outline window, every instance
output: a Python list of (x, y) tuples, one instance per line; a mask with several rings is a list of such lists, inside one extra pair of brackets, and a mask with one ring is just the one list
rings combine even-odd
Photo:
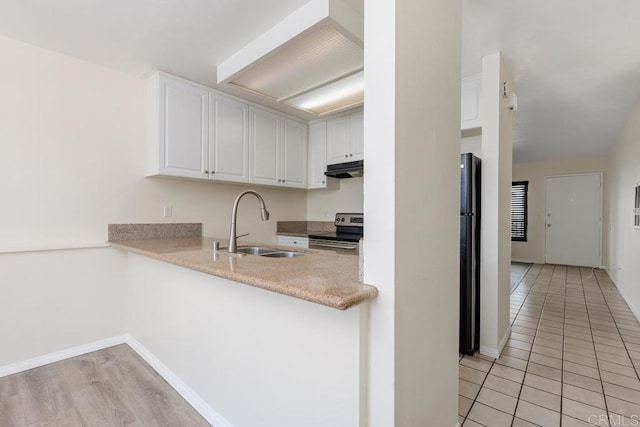
[(512, 182), (511, 222), (511, 241), (527, 242), (528, 219), (528, 181), (521, 181), (519, 182)]
[(640, 183), (638, 183), (635, 187), (635, 194), (634, 215), (634, 225), (636, 229), (640, 229)]

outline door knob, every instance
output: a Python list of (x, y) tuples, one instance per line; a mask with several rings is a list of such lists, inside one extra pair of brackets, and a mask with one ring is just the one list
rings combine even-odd
[(551, 227), (551, 224), (547, 224), (547, 227)]

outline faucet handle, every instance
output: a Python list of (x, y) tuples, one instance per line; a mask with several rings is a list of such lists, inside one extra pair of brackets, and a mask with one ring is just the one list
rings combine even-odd
[(245, 233), (247, 234), (238, 235), (237, 234), (236, 239), (247, 236), (251, 233)]

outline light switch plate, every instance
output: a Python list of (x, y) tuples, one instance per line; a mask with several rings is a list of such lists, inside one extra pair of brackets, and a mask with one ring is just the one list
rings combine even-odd
[(165, 205), (163, 208), (163, 213), (164, 217), (172, 217), (172, 206), (170, 205)]

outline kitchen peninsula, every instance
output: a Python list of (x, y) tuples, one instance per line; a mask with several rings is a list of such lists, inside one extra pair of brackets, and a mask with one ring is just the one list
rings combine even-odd
[(213, 238), (201, 237), (201, 224), (154, 224), (150, 225), (111, 225), (109, 232), (110, 245), (127, 252), (128, 311), (128, 332), (196, 397), (190, 403), (221, 425), (261, 425), (350, 426), (359, 424), (361, 417), (362, 370), (365, 362), (368, 336), (368, 300), (378, 295), (376, 288), (358, 282), (358, 257), (319, 250), (304, 250), (305, 255), (292, 258), (266, 258), (261, 256), (224, 253), (225, 240), (217, 254), (212, 249)]

